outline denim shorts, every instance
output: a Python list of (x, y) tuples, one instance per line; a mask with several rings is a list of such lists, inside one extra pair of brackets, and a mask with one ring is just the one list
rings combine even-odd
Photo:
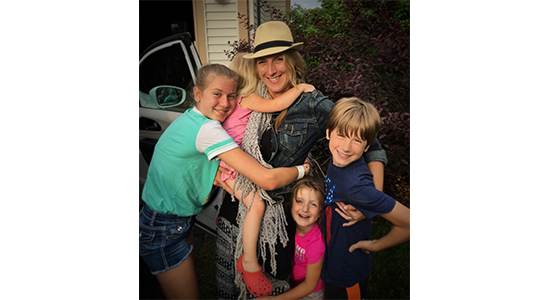
[(195, 216), (187, 217), (182, 217), (175, 215), (158, 212), (152, 209), (144, 203), (140, 212), (139, 223), (140, 236), (139, 239), (139, 249), (140, 255), (150, 269), (151, 273), (155, 275), (177, 266), (191, 253), (193, 246), (188, 244), (186, 240), (192, 232), (195, 221)]

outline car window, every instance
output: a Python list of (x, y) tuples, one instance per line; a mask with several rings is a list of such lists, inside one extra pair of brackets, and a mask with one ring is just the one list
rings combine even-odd
[(172, 111), (183, 112), (189, 108), (194, 106), (193, 91), (194, 84), (193, 77), (186, 58), (182, 47), (183, 43), (176, 43), (168, 47), (156, 51), (149, 55), (140, 63), (139, 72), (139, 83), (140, 97), (149, 97), (149, 92), (154, 88), (160, 86), (173, 86), (182, 88), (186, 91), (185, 96), (185, 101), (178, 106), (166, 108), (160, 107), (152, 107), (150, 108), (164, 109)]

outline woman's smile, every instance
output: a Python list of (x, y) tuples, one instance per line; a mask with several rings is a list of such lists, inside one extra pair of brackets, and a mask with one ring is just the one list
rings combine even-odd
[(281, 78), (281, 75), (280, 75), (276, 77), (268, 77), (268, 80), (273, 83), (277, 83), (280, 78)]

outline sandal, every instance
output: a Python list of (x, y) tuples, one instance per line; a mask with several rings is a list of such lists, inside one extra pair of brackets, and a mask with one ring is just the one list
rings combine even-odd
[(254, 272), (249, 272), (245, 271), (242, 265), (242, 254), (237, 261), (237, 269), (239, 274), (244, 280), (248, 290), (256, 297), (262, 297), (267, 296), (271, 293), (273, 289), (273, 285), (267, 278), (264, 274), (260, 265), (260, 271)]

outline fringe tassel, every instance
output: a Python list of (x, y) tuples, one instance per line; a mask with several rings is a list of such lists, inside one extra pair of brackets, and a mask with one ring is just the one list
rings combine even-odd
[[(271, 257), (269, 264), (272, 266), (272, 275), (276, 276), (276, 254), (275, 246), (278, 240), (285, 248), (288, 244), (289, 238), (284, 226), (287, 226), (282, 200), (278, 203), (269, 196), (267, 192), (262, 189), (240, 174), (238, 174), (236, 178), (233, 190), (240, 189), (244, 198), (251, 192), (254, 197), (255, 193), (259, 193), (261, 200), (266, 201), (266, 207), (259, 234), (258, 247), (261, 256), (264, 262), (262, 267), (265, 271), (265, 262), (268, 249)], [(264, 161), (261, 154), (259, 143), (263, 133), (271, 128), (271, 114), (262, 113), (253, 111), (244, 134), (241, 149), (250, 155), (266, 168), (274, 168)], [(242, 237), (242, 228), (245, 216), (249, 209), (241, 202), (240, 202), (236, 221), (240, 229), (238, 234), (234, 261), (236, 262), (243, 252)], [(240, 299), (246, 299), (247, 288), (244, 281), (237, 271), (236, 266), (234, 266), (235, 274), (235, 283), (240, 290)], [(259, 86), (259, 95), (267, 99), (271, 98), (264, 83), (262, 81)], [(231, 201), (235, 201), (234, 194)], [(253, 196), (250, 207), (253, 203)]]

